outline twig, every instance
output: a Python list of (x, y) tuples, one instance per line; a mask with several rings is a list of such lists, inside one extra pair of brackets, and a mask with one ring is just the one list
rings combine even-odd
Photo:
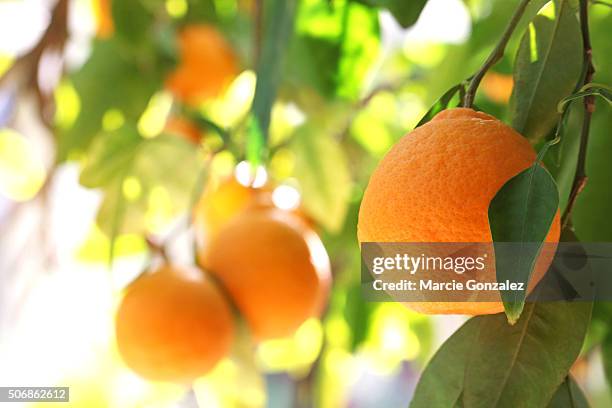
[(464, 99), (464, 107), (472, 108), (476, 91), (483, 77), (490, 68), (503, 57), (507, 44), (511, 37), (527, 6), (531, 0), (522, 0), (511, 19), (500, 40), (483, 65), (476, 73), (471, 80)]
[[(566, 227), (570, 219), (578, 196), (584, 188), (588, 179), (586, 173), (586, 158), (591, 120), (595, 107), (595, 97), (591, 95), (584, 96), (584, 115), (581, 132), (579, 154), (574, 178), (567, 205), (562, 218), (562, 226)], [(583, 45), (583, 75), (582, 86), (592, 82), (595, 71), (592, 61), (592, 49), (588, 24), (588, 0), (580, 0), (580, 21)]]
[(46, 98), (39, 86), (37, 76), (41, 58), (46, 50), (56, 47), (61, 52), (63, 49), (68, 36), (67, 19), (68, 21), (68, 0), (58, 0), (56, 5), (53, 10), (51, 20), (48, 26), (40, 40), (30, 51), (18, 59), (13, 65), (0, 79), (0, 86), (11, 77), (11, 75), (20, 70), (23, 70), (23, 83), (21, 85), (34, 89), (40, 103), (41, 118), (48, 125), (47, 121), (43, 113), (44, 109), (43, 104)]
[(153, 253), (158, 255), (163, 259), (164, 263), (169, 264), (171, 263), (168, 254), (167, 254), (165, 246), (158, 243), (150, 237), (148, 236), (145, 238), (147, 245), (151, 251)]

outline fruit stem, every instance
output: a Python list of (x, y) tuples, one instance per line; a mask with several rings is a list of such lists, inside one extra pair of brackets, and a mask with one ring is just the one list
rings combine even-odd
[[(584, 116), (582, 125), (578, 157), (575, 174), (567, 205), (562, 218), (562, 227), (566, 227), (570, 221), (572, 212), (577, 198), (586, 185), (588, 178), (586, 174), (586, 158), (590, 128), (591, 119), (595, 108), (595, 99), (594, 95), (588, 95), (584, 97)], [(595, 71), (592, 61), (592, 49), (588, 24), (588, 0), (580, 0), (580, 8), (579, 13), (583, 45), (583, 71), (582, 86), (588, 84), (592, 81)]]
[(164, 246), (158, 243), (152, 238), (148, 236), (144, 238), (151, 252), (160, 256), (166, 264), (170, 264), (171, 262)]
[(516, 10), (498, 43), (480, 69), (475, 74), (469, 83), (469, 86), (466, 93), (463, 106), (470, 109), (473, 105), (475, 94), (482, 79), (489, 69), (499, 61), (503, 57), (505, 49), (516, 27), (524, 13), (527, 6), (531, 0), (522, 0)]

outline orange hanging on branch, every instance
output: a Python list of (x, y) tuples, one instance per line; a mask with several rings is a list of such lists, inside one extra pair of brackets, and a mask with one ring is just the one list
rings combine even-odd
[(257, 339), (262, 340), (291, 335), (306, 319), (320, 314), (327, 300), (331, 279), (329, 259), (320, 238), (294, 213), (273, 208), (256, 207), (243, 212), (228, 223), (211, 242), (207, 252), (208, 263), (211, 273), (215, 274), (227, 289)]
[[(456, 108), (440, 112), (429, 122), (405, 135), (384, 157), (371, 177), (361, 204), (358, 223), (358, 238), (360, 242), (473, 243), (492, 243), (488, 217), (488, 207), (498, 190), (510, 179), (533, 164), (536, 159), (536, 153), (528, 141), (514, 130), (490, 115), (467, 108)], [(408, 302), (409, 307), (424, 313), (439, 314), (484, 314), (497, 313), (504, 310), (502, 302), (432, 302)], [(552, 261), (549, 250), (546, 255), (542, 254), (537, 261), (529, 287), (533, 288), (543, 276)], [(545, 241), (558, 243), (560, 232), (560, 221), (557, 213)], [(495, 265), (483, 271), (491, 276), (479, 277), (483, 280), (495, 281)], [(429, 271), (422, 271), (420, 279), (436, 279)]]
[(205, 374), (229, 352), (233, 340), (234, 328), (233, 318), (227, 301), (211, 281), (206, 279), (201, 271), (166, 265), (140, 277), (128, 288), (116, 315), (116, 335), (119, 352), (127, 365), (140, 375), (150, 380), (181, 382), (189, 382)]
[(198, 25), (190, 25), (183, 28), (179, 35), (179, 63), (175, 70), (170, 74), (166, 81), (167, 88), (182, 102), (191, 105), (197, 105), (208, 99), (218, 96), (238, 73), (238, 65), (237, 58), (230, 44), (216, 28), (210, 25), (202, 24)]

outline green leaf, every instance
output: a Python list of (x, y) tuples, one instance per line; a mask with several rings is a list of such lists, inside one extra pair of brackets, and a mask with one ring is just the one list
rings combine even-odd
[(452, 335), (440, 348), (433, 357), (423, 372), (415, 391), (410, 408), (452, 408), (458, 405), (463, 396), (465, 377), (465, 372), (470, 360), (470, 354), (477, 346), (478, 333), (481, 323), (477, 317), (469, 320)]
[(444, 93), (431, 107), (415, 127), (415, 128), (420, 126), (430, 121), (436, 115), (440, 112), (450, 107), (454, 107), (458, 106), (459, 100), (453, 101), (453, 99), (460, 91), (463, 86), (462, 83), (454, 86)]
[(343, 309), (343, 315), (348, 325), (351, 329), (352, 334), (350, 347), (351, 352), (356, 352), (358, 348), (367, 337), (369, 327), (371, 318), (376, 305), (371, 302), (367, 302), (362, 295), (361, 282), (356, 282), (347, 288), (346, 293), (346, 300)]
[(343, 225), (347, 210), (351, 191), (351, 179), (345, 154), (338, 142), (333, 139), (334, 133), (328, 129), (306, 125), (297, 130), (292, 141), (292, 149), (295, 154), (295, 168), (294, 173), (300, 184), (302, 191), (302, 197), (305, 208), (315, 219), (331, 232), (338, 232)]
[(572, 377), (568, 375), (563, 383), (559, 387), (548, 404), (548, 408), (588, 408), (589, 406), (588, 402), (581, 389)]
[(558, 120), (557, 106), (558, 102), (573, 91), (580, 76), (582, 64), (582, 47), (579, 23), (571, 0), (557, 0), (548, 3), (532, 21), (522, 37), (516, 58), (514, 69), (514, 87), (510, 107), (512, 126), (527, 138), (537, 140), (546, 135)]
[(378, 55), (380, 42), (379, 38), (380, 32), (377, 13), (364, 6), (348, 1), (344, 9), (342, 19), (342, 32), (340, 37), (341, 45), (341, 57), (338, 68), (337, 77), (337, 94), (348, 99), (359, 99), (367, 75)]
[(113, 40), (95, 42), (91, 56), (81, 69), (73, 74), (71, 79), (80, 100), (80, 112), (73, 126), (59, 134), (58, 161), (65, 161), (71, 153), (80, 153), (87, 149), (91, 141), (102, 128), (102, 118), (107, 111), (114, 109), (120, 112), (126, 120), (136, 121), (145, 109), (152, 94), (156, 91), (157, 85), (161, 80), (162, 71), (158, 68), (150, 69), (141, 66), (128, 57), (124, 49)]
[[(141, 0), (134, 0), (130, 1), (112, 1), (112, 18), (116, 34), (123, 40), (125, 40), (133, 45), (138, 45), (143, 44), (149, 40), (150, 29), (153, 26), (154, 18), (149, 9), (146, 8)], [(163, 2), (158, 1), (156, 6), (164, 6)]]
[(307, 0), (301, 2), (296, 23), (296, 38), (293, 43), (296, 47), (290, 51), (292, 55), (287, 62), (291, 75), (289, 83), (306, 83), (317, 88), (323, 95), (330, 95), (329, 91), (349, 100), (355, 100), (360, 97), (364, 87), (367, 83), (366, 78), (378, 54), (380, 46), (380, 30), (377, 10), (353, 1), (342, 0), (331, 3), (326, 0)]
[[(491, 232), (494, 243), (497, 282), (504, 282), (510, 280), (516, 282), (523, 282), (525, 289), (529, 281), (543, 242), (547, 235), (558, 208), (559, 197), (556, 185), (551, 175), (537, 162), (508, 181), (498, 192), (489, 205), (488, 215)], [(506, 313), (510, 322), (516, 322), (523, 308), (527, 290), (522, 291), (502, 291), (501, 295)], [(517, 255), (517, 246), (509, 243), (523, 243)]]
[(187, 14), (183, 19), (188, 23), (200, 23), (203, 21), (214, 21), (218, 20), (218, 16), (215, 4), (215, 0), (187, 0), (188, 6)]
[(608, 384), (612, 385), (612, 332), (609, 330), (601, 345), (602, 362), (605, 374)]
[(479, 316), (469, 320), (445, 342), (434, 356), (423, 373), (415, 391), (411, 408), (445, 408), (464, 406), (472, 408), (509, 407), (542, 407), (549, 402), (566, 376), (573, 362), (579, 354), (590, 319), (592, 303), (543, 302), (526, 304), (524, 313), (515, 325), (509, 326), (503, 314)]
[[(325, 38), (319, 38), (307, 35), (300, 35), (294, 37), (288, 49), (288, 54), (286, 66), (285, 79), (286, 84), (298, 88), (308, 87), (316, 89), (320, 94), (329, 97), (333, 96), (335, 92), (337, 84), (337, 73), (340, 56), (340, 45), (335, 41)], [(288, 92), (287, 97), (291, 97), (295, 90), (290, 90), (293, 92)]]
[(561, 100), (558, 105), (557, 109), (559, 113), (563, 112), (567, 104), (577, 99), (581, 99), (587, 96), (593, 95), (594, 96), (599, 96), (609, 103), (607, 104), (612, 104), (612, 90), (608, 87), (604, 85), (595, 84), (591, 83), (583, 87), (580, 91), (573, 94)]
[(90, 153), (81, 174), (81, 184), (91, 188), (103, 188), (104, 197), (97, 216), (98, 226), (113, 240), (120, 233), (143, 233), (149, 231), (152, 225), (166, 221), (189, 208), (193, 189), (197, 184), (197, 178), (202, 166), (197, 150), (188, 142), (175, 136), (161, 135), (151, 139), (143, 139), (133, 127), (126, 126), (114, 132), (100, 135), (92, 146)]
[(583, 113), (582, 106), (574, 105), (566, 108), (567, 117), (559, 132), (560, 141), (555, 145), (550, 147), (550, 153), (544, 157), (543, 162), (546, 169), (548, 169), (555, 180), (559, 191), (559, 206), (561, 213), (565, 210), (573, 182), (579, 147), (580, 130)]
[(80, 183), (84, 186), (90, 188), (95, 188), (107, 186), (115, 180), (123, 176), (126, 168), (130, 166), (136, 151), (145, 140), (138, 133), (133, 127), (125, 126), (116, 131), (108, 134), (104, 134), (97, 138), (89, 151), (85, 165), (80, 174)]
[(408, 2), (404, 0), (363, 0), (363, 2), (372, 6), (387, 9), (392, 14), (395, 19), (403, 28), (407, 28), (411, 26), (416, 22), (427, 2), (427, 0), (414, 0)]
[(251, 123), (258, 127), (253, 131), (249, 132), (248, 149), (251, 150), (255, 149), (259, 150), (257, 156), (261, 159), (265, 153), (263, 147), (267, 146), (267, 141), (272, 107), (275, 100), (280, 77), (283, 58), (288, 44), (293, 32), (293, 23), (296, 6), (296, 0), (269, 0), (264, 3), (264, 15), (261, 51), (258, 60), (256, 72), (257, 80), (252, 110), (255, 120)]

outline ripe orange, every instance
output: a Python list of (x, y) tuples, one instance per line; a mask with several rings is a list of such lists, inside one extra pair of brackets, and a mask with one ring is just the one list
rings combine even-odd
[(218, 289), (197, 270), (166, 265), (137, 279), (128, 289), (117, 312), (116, 321), (116, 335), (119, 352), (128, 366), (143, 377), (153, 380), (180, 382), (189, 382), (206, 373), (221, 359), (228, 353), (233, 339), (234, 326), (229, 306)]
[(227, 289), (257, 339), (262, 340), (290, 335), (307, 319), (320, 313), (326, 301), (331, 280), (329, 260), (320, 238), (294, 213), (273, 208), (259, 208), (247, 209), (230, 221), (211, 242), (208, 251), (209, 270), (217, 276)]
[(206, 188), (195, 207), (193, 213), (193, 221), (199, 261), (202, 265), (206, 265), (206, 253), (207, 245), (224, 225), (244, 210), (258, 202), (267, 201), (267, 190), (264, 188), (255, 188), (242, 185), (233, 177), (229, 177), (217, 183), (210, 183)]
[(179, 66), (167, 77), (166, 86), (178, 99), (187, 104), (196, 105), (210, 98), (218, 96), (221, 92), (238, 73), (237, 58), (230, 45), (219, 31), (211, 25), (202, 24), (186, 26), (179, 34)]
[(493, 101), (501, 104), (505, 104), (509, 101), (513, 87), (513, 78), (511, 75), (498, 73), (491, 71), (484, 76), (482, 83), (482, 89), (484, 94)]
[(192, 122), (187, 119), (177, 116), (170, 116), (166, 122), (165, 131), (171, 134), (179, 136), (190, 142), (195, 144), (199, 144), (201, 139), (201, 133), (199, 128)]
[[(490, 115), (464, 107), (442, 111), (429, 122), (407, 134), (384, 157), (371, 177), (361, 204), (358, 223), (358, 238), (360, 242), (461, 242), (484, 243), (492, 241), (488, 220), (488, 207), (492, 199), (505, 182), (532, 164), (536, 158), (536, 153), (527, 140), (512, 129)], [(488, 314), (503, 311), (501, 302), (414, 302), (407, 306), (425, 313), (468, 314)], [(529, 287), (534, 287), (544, 274), (551, 262), (551, 256), (540, 256)], [(559, 214), (556, 215), (545, 242), (558, 242), (560, 230)], [(495, 281), (495, 267), (486, 269), (490, 280)]]

